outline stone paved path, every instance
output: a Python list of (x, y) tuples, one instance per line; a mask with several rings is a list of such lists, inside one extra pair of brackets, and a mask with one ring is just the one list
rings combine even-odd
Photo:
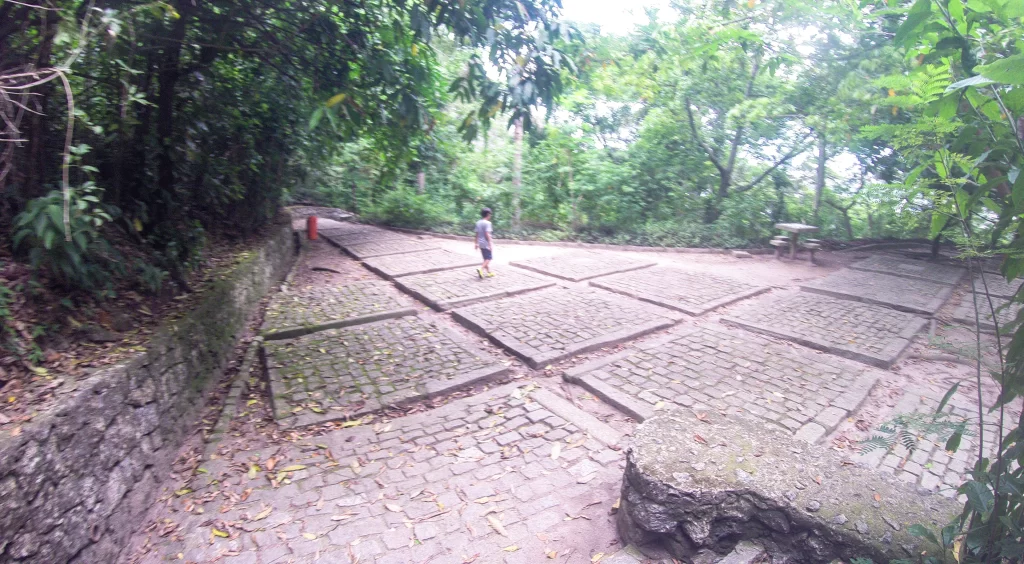
[[(254, 563), (319, 562), (638, 562), (618, 549), (611, 513), (619, 491), (630, 423), (672, 406), (740, 415), (782, 428), (811, 443), (831, 440), (846, 423), (864, 415), (861, 405), (895, 376), (841, 356), (884, 367), (894, 363), (928, 319), (899, 309), (935, 314), (952, 292), (955, 272), (937, 265), (882, 256), (803, 285), (805, 290), (759, 296), (768, 289), (744, 280), (663, 265), (642, 255), (579, 251), (512, 261), (532, 273), (499, 264), (497, 278), (476, 278), (477, 256), (447, 250), (446, 244), (363, 225), (339, 223), (321, 231), (325, 239), (361, 260), (364, 267), (390, 281), (349, 282), (278, 294), (268, 308), (263, 331), (293, 330), (263, 344), (273, 414), (289, 439), (248, 443), (252, 436), (227, 437), (165, 505), (154, 510), (155, 522), (144, 536), (151, 548), (142, 561)], [(969, 448), (952, 457), (931, 442), (914, 453), (895, 451), (861, 457), (856, 461), (932, 490), (959, 484)], [(443, 406), (372, 424), (360, 416), (434, 397)], [(895, 410), (924, 411), (938, 404), (933, 390), (903, 393)], [(442, 313), (421, 312), (396, 287)], [(949, 408), (965, 414), (972, 399), (964, 394)], [(523, 360), (535, 372), (498, 353), (497, 346)], [(590, 352), (597, 356), (571, 369), (576, 356)], [(311, 428), (327, 434), (302, 438)], [(482, 382), (499, 387), (480, 392)]]
[(466, 386), (501, 377), (508, 368), (496, 358), (481, 351), (447, 328), (415, 317), (408, 317), (324, 331), (295, 339), (265, 343), (265, 353), (275, 418), (286, 426), (307, 425), (335, 419), (354, 418), (391, 406), (399, 406), (450, 392)]
[(967, 270), (961, 267), (934, 262), (898, 258), (881, 255), (876, 255), (862, 261), (851, 264), (849, 268), (874, 272), (953, 285), (960, 281)]
[(623, 299), (603, 291), (578, 288), (555, 288), (454, 310), (452, 318), (522, 359), (531, 367), (538, 368), (578, 354), (628, 340), (675, 324), (682, 317), (674, 311)]
[(614, 552), (616, 539), (609, 514), (618, 494), (623, 467), (618, 432), (546, 390), (510, 384), (430, 411), (382, 424), (339, 431), (285, 448), (223, 450), (229, 456), (206, 462), (186, 492), (173, 498), (161, 515), (177, 527), (172, 535), (151, 534), (153, 549), (141, 562), (177, 561), (269, 564), (278, 562), (485, 563), (592, 562), (595, 554)]
[(680, 311), (694, 316), (698, 316), (725, 305), (768, 291), (768, 287), (755, 285), (728, 278), (705, 273), (692, 272), (670, 267), (653, 267), (591, 281), (590, 285), (639, 299), (651, 303)]
[(574, 252), (571, 253), (537, 258), (513, 262), (512, 265), (571, 281), (580, 281), (616, 273), (644, 268), (655, 265), (654, 261), (616, 256), (609, 254), (594, 252)]
[(514, 268), (501, 269), (495, 277), (481, 279), (473, 269), (456, 269), (401, 277), (394, 280), (395, 284), (404, 291), (436, 309), (442, 311), (484, 301), (489, 301), (555, 285), (554, 280)]
[(263, 337), (270, 339), (291, 338), (321, 330), (416, 314), (413, 303), (398, 292), (389, 283), (381, 281), (363, 281), (349, 284), (323, 287), (315, 286), (278, 294), (268, 305), (263, 326)]
[(908, 312), (934, 315), (951, 296), (954, 288), (944, 283), (887, 275), (875, 272), (844, 269), (821, 279), (802, 284), (801, 289), (849, 300), (856, 300)]
[(928, 323), (924, 318), (876, 305), (839, 299), (805, 292), (801, 292), (746, 307), (723, 318), (729, 323), (754, 331), (794, 341), (807, 346), (884, 368), (891, 366), (914, 337)]
[(452, 252), (444, 249), (433, 249), (420, 252), (375, 257), (364, 260), (363, 264), (372, 271), (388, 279), (393, 279), (397, 277), (434, 272), (459, 268), (466, 268), (473, 272), (472, 267), (478, 266), (482, 261), (475, 257)]
[(714, 411), (751, 416), (786, 430), (809, 442), (816, 442), (832, 430), (864, 401), (878, 377), (871, 369), (824, 355), (783, 346), (755, 335), (738, 333), (718, 324), (677, 330), (660, 339), (629, 347), (623, 352), (566, 371), (565, 378), (582, 386), (639, 420), (647, 419), (658, 411), (679, 406), (705, 412)]
[(996, 321), (1001, 328), (1014, 321), (1022, 306), (1018, 303), (1012, 303), (1005, 299), (993, 298), (992, 302), (995, 307), (995, 316), (993, 316), (992, 309), (982, 294), (978, 298), (981, 309), (981, 315), (976, 317), (974, 301), (970, 293), (963, 296), (960, 304), (953, 313), (954, 320), (969, 326), (975, 326), (980, 318), (980, 327), (987, 331), (996, 331)]
[[(994, 275), (989, 273), (984, 276), (983, 280), (981, 276), (975, 276), (975, 288), (979, 295), (986, 293), (994, 297), (1009, 299), (1013, 298), (1017, 293), (1024, 282), (1024, 280), (1016, 280), (1009, 284), (1001, 274)], [(969, 281), (967, 285), (968, 291), (970, 288)]]

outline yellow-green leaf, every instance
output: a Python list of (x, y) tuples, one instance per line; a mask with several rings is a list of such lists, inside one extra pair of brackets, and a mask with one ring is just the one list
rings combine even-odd
[(280, 469), (280, 472), (293, 472), (302, 470), (307, 468), (305, 465), (298, 464), (292, 465), (284, 467), (285, 468)]
[(227, 538), (229, 537), (229, 533), (225, 531), (220, 530), (216, 528), (213, 528), (212, 531), (213, 535), (219, 537), (223, 538)]
[(333, 96), (326, 102), (325, 106), (329, 108), (334, 106), (340, 103), (346, 99), (348, 93), (341, 93)]

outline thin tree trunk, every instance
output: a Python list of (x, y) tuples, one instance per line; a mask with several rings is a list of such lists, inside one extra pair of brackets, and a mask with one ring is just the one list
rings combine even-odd
[(425, 178), (425, 173), (422, 169), (417, 172), (417, 193), (421, 195), (425, 193), (425, 185), (426, 187)]
[[(818, 151), (817, 166), (812, 218), (811, 223), (816, 225), (819, 222), (822, 197), (826, 182), (827, 148), (826, 136), (823, 130), (817, 130), (817, 143)], [(849, 223), (849, 219), (847, 215), (847, 223)]]
[[(52, 157), (46, 149), (46, 118), (48, 102), (54, 88), (54, 81), (41, 86), (35, 91), (34, 110), (29, 119), (28, 134), (29, 143), (25, 187), (25, 194), (30, 197), (43, 195), (46, 182), (46, 160), (48, 156)], [(35, 69), (45, 69), (51, 66), (53, 40), (57, 32), (59, 21), (59, 12), (44, 11), (39, 17), (39, 33), (41, 37), (39, 51), (35, 63)]]
[(514, 149), (513, 172), (513, 213), (512, 224), (513, 228), (518, 230), (521, 226), (521, 200), (522, 166), (523, 130), (523, 120), (521, 117), (515, 122), (514, 131)]
[(852, 225), (849, 213), (849, 209), (844, 209), (843, 212), (844, 219), (846, 232), (847, 232), (848, 240), (853, 240), (854, 236), (853, 235)]
[[(161, 59), (158, 77), (157, 120), (156, 129), (160, 149), (157, 161), (158, 169), (157, 184), (164, 198), (168, 198), (174, 189), (175, 180), (172, 154), (174, 126), (175, 89), (179, 76), (179, 68), (181, 49), (185, 36), (187, 19), (191, 7), (189, 0), (178, 0), (177, 7), (180, 17), (174, 21), (169, 35), (163, 46), (163, 55)], [(158, 216), (162, 215), (166, 217), (167, 210), (156, 210)]]

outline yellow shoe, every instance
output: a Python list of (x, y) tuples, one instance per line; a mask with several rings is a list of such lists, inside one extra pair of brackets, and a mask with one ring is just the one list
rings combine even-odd
[(480, 268), (477, 269), (478, 276), (482, 279), (484, 278), (484, 274), (482, 269)]
[(496, 273), (492, 272), (488, 272), (487, 277), (492, 278), (496, 276)]

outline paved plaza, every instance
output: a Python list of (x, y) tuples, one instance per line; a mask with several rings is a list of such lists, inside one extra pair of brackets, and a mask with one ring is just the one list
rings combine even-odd
[(623, 467), (619, 433), (550, 392), (512, 384), (457, 401), (440, 408), (387, 423), (342, 430), (285, 448), (254, 449), (242, 443), (241, 449), (204, 464), (203, 469), (160, 513), (162, 531), (170, 526), (174, 533), (149, 535), (151, 550), (140, 562), (221, 562), (228, 564), (304, 562), (361, 563), (482, 563), (596, 562), (615, 550), (616, 536), (610, 512), (618, 496)]
[[(1024, 281), (1020, 279), (1008, 283), (1003, 275), (987, 273), (984, 278), (976, 275), (974, 289), (980, 295), (987, 294), (995, 298), (1002, 298), (1002, 301), (1011, 299), (1016, 295)], [(966, 288), (971, 289), (969, 282)]]
[(627, 258), (609, 254), (594, 252), (573, 252), (571, 253), (541, 257), (526, 260), (511, 262), (512, 265), (570, 281), (581, 281), (606, 275), (630, 271), (653, 266), (656, 262), (638, 258)]
[(353, 230), (335, 233), (331, 232), (323, 235), (329, 242), (340, 248), (346, 245), (397, 239), (409, 239), (408, 235), (372, 227), (370, 228)]
[[(1022, 305), (1005, 299), (993, 298), (991, 305), (984, 295), (977, 296), (981, 314), (976, 316), (973, 296), (969, 293), (964, 295), (959, 306), (954, 310), (953, 317), (955, 321), (971, 326), (978, 325), (979, 320), (981, 329), (988, 331), (995, 331), (998, 323), (999, 328), (1007, 326), (1015, 320)], [(993, 317), (993, 305), (996, 313)]]
[(880, 255), (876, 255), (850, 265), (852, 269), (868, 271), (953, 285), (959, 282), (966, 272), (965, 268), (941, 263), (892, 257)]
[(954, 287), (948, 284), (926, 280), (887, 275), (869, 271), (844, 269), (821, 279), (802, 284), (801, 288), (807, 291), (823, 294), (849, 300), (855, 300), (873, 304), (877, 304), (902, 311), (933, 315), (939, 310), (952, 294)]
[(539, 368), (575, 355), (632, 339), (660, 329), (668, 328), (680, 320), (681, 314), (670, 310), (619, 297), (601, 290), (574, 288), (553, 288), (496, 301), (453, 310), (455, 320), (520, 358), (533, 368)]
[(400, 276), (422, 274), (458, 268), (466, 268), (473, 272), (472, 267), (480, 266), (481, 260), (476, 257), (457, 253), (444, 249), (432, 249), (419, 252), (375, 257), (364, 260), (363, 264), (373, 272), (387, 279), (393, 279)]
[(362, 325), (324, 331), (290, 340), (265, 343), (265, 355), (275, 418), (287, 426), (307, 425), (336, 419), (353, 418), (391, 406), (399, 406), (453, 391), (466, 386), (500, 378), (508, 368), (491, 355), (476, 348), (450, 329), (412, 316)]
[(292, 338), (321, 330), (416, 314), (414, 304), (387, 282), (372, 280), (332, 286), (313, 286), (279, 294), (268, 305), (262, 330), (263, 336), (268, 339)]
[(910, 339), (925, 327), (927, 319), (881, 306), (805, 292), (799, 292), (741, 309), (723, 318), (727, 322), (750, 330), (790, 340), (810, 347), (884, 368), (891, 366), (910, 343)]
[(496, 276), (481, 279), (475, 270), (462, 268), (396, 278), (394, 282), (399, 288), (437, 310), (441, 311), (485, 301), (489, 301), (555, 285), (555, 280), (513, 268), (501, 269)]
[(698, 316), (725, 305), (768, 291), (768, 287), (754, 285), (737, 280), (700, 272), (692, 272), (670, 267), (653, 267), (591, 281), (590, 285), (635, 298), (651, 303), (683, 312), (693, 316)]
[(362, 260), (373, 257), (407, 253), (432, 249), (437, 249), (436, 245), (410, 238), (396, 238), (384, 240), (373, 240), (365, 242), (343, 244), (342, 247), (345, 251), (358, 260)]
[(832, 430), (863, 402), (878, 378), (874, 371), (857, 364), (781, 345), (756, 335), (740, 333), (723, 326), (715, 324), (677, 330), (660, 339), (628, 348), (621, 353), (594, 361), (567, 371), (564, 378), (580, 385), (639, 420), (645, 420), (661, 410), (683, 407), (699, 412), (713, 411), (731, 416), (750, 416), (788, 431), (809, 442), (818, 441)]

